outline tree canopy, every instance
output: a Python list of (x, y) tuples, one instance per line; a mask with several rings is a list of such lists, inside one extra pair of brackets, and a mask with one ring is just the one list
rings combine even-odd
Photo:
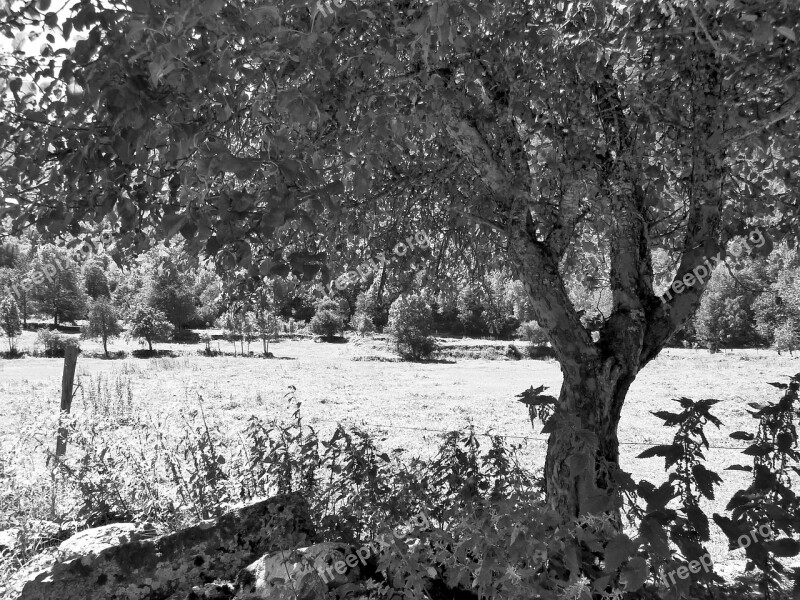
[[(48, 0), (34, 4), (13, 2), (1, 30), (21, 44), (33, 21), (41, 23), (44, 48), (38, 57), (17, 53), (0, 68), (9, 85), (1, 125), (3, 214), (16, 230), (31, 226), (50, 236), (107, 227), (116, 232), (111, 251), (145, 250), (155, 237), (183, 236), (191, 254), (211, 256), (221, 269), (256, 287), (263, 277), (293, 274), (325, 283), (371, 248), (388, 248), (420, 229), (435, 232), (435, 251), (473, 264), (508, 265), (530, 296), (532, 314), (546, 332), (565, 373), (559, 405), (565, 416), (551, 436), (546, 467), (550, 500), (568, 515), (601, 508), (594, 492), (612, 487), (612, 466), (618, 462), (616, 426), (629, 384), (695, 312), (706, 283), (692, 274), (714, 257), (724, 258), (727, 243), (758, 228), (766, 242), (751, 252), (769, 253), (776, 240), (797, 238), (800, 86), (800, 52), (795, 31), (800, 5), (786, 1), (580, 0), (574, 2), (450, 0), (348, 3), (322, 15), (304, 1), (134, 0), (126, 4), (81, 0), (68, 17), (49, 11)], [(588, 284), (611, 290), (611, 310), (594, 336), (570, 301), (566, 277), (576, 271)], [(674, 282), (682, 290), (662, 299), (662, 287)], [(64, 48), (54, 46), (56, 29), (69, 39)], [(442, 274), (431, 258), (429, 273)]]

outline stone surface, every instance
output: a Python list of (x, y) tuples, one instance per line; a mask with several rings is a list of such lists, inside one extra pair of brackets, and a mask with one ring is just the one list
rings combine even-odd
[(230, 600), (234, 598), (235, 592), (235, 586), (230, 583), (212, 583), (202, 586), (195, 586), (185, 598), (185, 600)]
[(118, 523), (85, 530), (78, 533), (61, 543), (58, 548), (58, 559), (64, 561), (90, 554), (98, 554), (106, 549), (132, 541), (136, 538), (137, 526), (132, 523)]
[(359, 583), (361, 572), (358, 564), (354, 567), (348, 568), (343, 576), (332, 569), (333, 577), (326, 573), (327, 569), (355, 552), (353, 548), (346, 544), (328, 542), (290, 551), (282, 551), (268, 554), (247, 567), (239, 575), (237, 600), (313, 600), (324, 597), (329, 588), (341, 589), (349, 586), (354, 591), (363, 589)]
[(0, 531), (0, 559), (1, 561), (3, 556), (11, 554), (19, 546), (20, 533), (20, 529), (16, 527)]
[(66, 558), (58, 557), (56, 564), (29, 575), (11, 587), (19, 593), (10, 597), (22, 600), (164, 600), (172, 596), (185, 597), (194, 588), (218, 580), (234, 580), (239, 571), (265, 553), (298, 546), (313, 540), (313, 528), (310, 522), (305, 501), (297, 495), (273, 498), (235, 510), (219, 518), (173, 533), (150, 539), (135, 539), (111, 546), (105, 545), (111, 535), (124, 536), (124, 531), (97, 536), (87, 531), (77, 541), (67, 540), (67, 550), (85, 550), (87, 554)]

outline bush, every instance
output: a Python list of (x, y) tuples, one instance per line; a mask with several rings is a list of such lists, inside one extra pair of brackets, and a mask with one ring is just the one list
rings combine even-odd
[(36, 340), (36, 345), (42, 347), (44, 356), (53, 358), (64, 357), (65, 349), (70, 346), (79, 348), (78, 342), (73, 338), (61, 335), (48, 329), (43, 329), (38, 332)]
[(522, 354), (518, 348), (514, 344), (510, 344), (506, 350), (506, 357), (507, 357), (513, 360), (519, 360), (522, 358)]
[(539, 324), (535, 321), (529, 321), (521, 324), (516, 332), (516, 336), (523, 340), (528, 342), (533, 345), (541, 345), (547, 343), (548, 341), (546, 334)]
[(150, 306), (144, 305), (139, 305), (134, 311), (131, 321), (130, 335), (135, 338), (146, 341), (150, 352), (153, 350), (152, 346), (153, 342), (160, 341), (165, 341), (169, 339), (173, 332), (173, 327), (164, 313)]
[(433, 316), (431, 308), (425, 300), (420, 296), (413, 294), (400, 297), (392, 303), (389, 313), (389, 320), (386, 330), (399, 353), (403, 356), (417, 360), (429, 357), (435, 350), (435, 342), (431, 335), (433, 327)]
[(339, 314), (331, 310), (324, 309), (317, 312), (310, 322), (309, 327), (312, 333), (320, 336), (324, 339), (329, 340), (333, 339), (343, 328), (343, 320)]
[(365, 313), (360, 313), (356, 312), (351, 319), (350, 326), (360, 335), (364, 335), (375, 332), (375, 327), (371, 316)]

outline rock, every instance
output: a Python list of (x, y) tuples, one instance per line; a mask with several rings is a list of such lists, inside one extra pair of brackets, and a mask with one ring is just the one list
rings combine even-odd
[(207, 521), (177, 532), (149, 539), (134, 539), (113, 545), (107, 545), (115, 536), (119, 542), (126, 534), (127, 529), (110, 530), (108, 525), (101, 534), (82, 532), (80, 540), (67, 542), (67, 550), (88, 552), (75, 558), (60, 559), (50, 567), (39, 571), (11, 585), (19, 600), (164, 600), (175, 594), (186, 596), (196, 587), (218, 580), (233, 580), (239, 571), (266, 553), (307, 543), (314, 535), (305, 501), (296, 494), (273, 498), (232, 511), (215, 520)]
[(0, 560), (5, 556), (13, 553), (17, 548), (19, 544), (20, 535), (20, 529), (17, 527), (0, 531)]
[(295, 550), (270, 553), (249, 566), (240, 573), (238, 581), (239, 590), (235, 600), (311, 600), (324, 597), (328, 588), (343, 588), (349, 586), (354, 591), (363, 589), (359, 582), (362, 574), (358, 564), (352, 568), (348, 568), (344, 575), (333, 570), (326, 572), (328, 568), (345, 559), (349, 555), (355, 555), (353, 548), (346, 544), (327, 542)]
[(58, 555), (59, 561), (64, 561), (90, 554), (96, 555), (109, 548), (132, 541), (136, 539), (137, 525), (132, 523), (116, 523), (81, 531), (60, 544)]
[(235, 588), (233, 584), (227, 583), (212, 583), (202, 586), (195, 586), (185, 598), (187, 600), (233, 600), (235, 593)]

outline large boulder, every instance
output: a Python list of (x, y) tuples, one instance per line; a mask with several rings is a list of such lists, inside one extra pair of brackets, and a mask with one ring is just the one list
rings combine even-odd
[[(108, 529), (102, 535), (87, 529), (77, 541), (67, 540), (66, 548), (55, 564), (28, 576), (13, 585), (18, 600), (164, 600), (175, 594), (189, 594), (193, 588), (218, 580), (234, 580), (239, 571), (266, 553), (306, 544), (315, 537), (305, 501), (296, 494), (273, 498), (235, 510), (220, 517), (177, 532), (149, 539), (140, 539), (132, 532), (119, 532), (111, 535), (129, 535), (133, 538), (110, 546)], [(72, 553), (79, 550), (86, 553), (76, 557)]]
[(325, 542), (305, 548), (288, 551), (280, 551), (266, 555), (250, 565), (240, 573), (237, 583), (238, 591), (235, 600), (313, 600), (324, 598), (328, 589), (337, 589), (337, 597), (341, 598), (350, 597), (357, 592), (363, 591), (362, 575), (359, 563), (354, 566), (340, 569), (343, 573), (334, 571), (332, 567), (338, 563), (343, 566), (348, 555), (355, 557), (354, 549), (347, 544), (330, 542)]

